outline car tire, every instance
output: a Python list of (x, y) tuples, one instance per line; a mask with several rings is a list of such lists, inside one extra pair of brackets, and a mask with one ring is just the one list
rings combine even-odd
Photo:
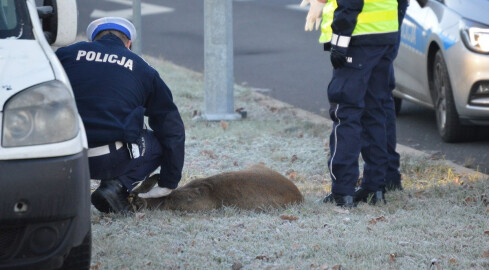
[(400, 98), (394, 97), (394, 101), (395, 111), (396, 116), (398, 116), (400, 113), (402, 106), (402, 101), (404, 101)]
[(458, 142), (470, 139), (474, 132), (472, 132), (470, 126), (462, 126), (456, 109), (448, 72), (446, 64), (441, 51), (438, 51), (434, 58), (432, 70), (433, 72), (433, 101), (436, 114), (436, 118), (438, 131), (443, 141), (448, 142)]
[(76, 247), (73, 247), (68, 255), (64, 261), (63, 265), (61, 269), (64, 270), (86, 270), (90, 269), (91, 251), (91, 241), (92, 239), (91, 234), (91, 230), (89, 230), (83, 241), (81, 245)]

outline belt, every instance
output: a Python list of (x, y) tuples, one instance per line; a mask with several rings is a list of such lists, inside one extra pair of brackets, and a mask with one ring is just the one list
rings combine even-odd
[[(109, 145), (103, 145), (105, 146), (101, 146), (93, 148), (89, 148), (88, 151), (88, 157), (93, 157), (98, 156), (105, 155), (110, 153), (110, 150)], [(119, 148), (123, 147), (124, 143), (119, 141), (114, 142), (116, 150), (121, 149)]]

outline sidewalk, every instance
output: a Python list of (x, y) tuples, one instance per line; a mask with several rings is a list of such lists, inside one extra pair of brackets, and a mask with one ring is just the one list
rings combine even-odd
[(188, 213), (169, 211), (143, 211), (130, 216), (102, 215), (92, 208), (92, 222), (93, 242), (92, 269), (385, 269), (427, 269), (431, 266), (458, 269), (487, 269), (489, 254), (486, 243), (489, 236), (489, 201), (486, 193), (489, 188), (487, 176), (453, 166), (442, 161), (435, 161), (415, 151), (402, 151), (401, 169), (405, 191), (387, 193), (387, 204), (372, 206), (364, 204), (349, 210), (318, 202), (331, 188), (331, 180), (327, 169), (328, 139), (331, 128), (330, 121), (261, 95), (241, 86), (235, 87), (235, 108), (243, 108), (249, 113), (246, 119), (229, 122), (208, 122), (197, 119), (204, 106), (203, 75), (158, 59), (146, 58), (160, 73), (172, 91), (186, 127), (186, 155), (181, 186), (193, 179), (223, 172), (243, 169), (260, 162), (286, 176), (296, 184), (305, 197), (305, 203), (287, 208), (258, 213), (228, 208), (208, 212)]

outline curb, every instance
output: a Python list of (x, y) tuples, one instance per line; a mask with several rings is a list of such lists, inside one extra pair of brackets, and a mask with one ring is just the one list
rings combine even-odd
[[(267, 107), (285, 108), (294, 111), (297, 117), (317, 125), (323, 125), (331, 128), (332, 121), (329, 119), (308, 111), (295, 107), (294, 106), (257, 92), (252, 89), (254, 91), (252, 92), (255, 100), (259, 105)], [(462, 175), (469, 175), (477, 177), (484, 177), (489, 178), (489, 175), (474, 170), (457, 164), (451, 161), (447, 160), (440, 160), (439, 162), (447, 165), (451, 167), (454, 173)], [(426, 158), (430, 158), (432, 156), (427, 153), (410, 147), (402, 144), (397, 144), (396, 149), (399, 154), (403, 155), (407, 155)]]

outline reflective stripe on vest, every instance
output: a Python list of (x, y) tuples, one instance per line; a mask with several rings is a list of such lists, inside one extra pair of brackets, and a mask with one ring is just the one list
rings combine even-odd
[[(379, 34), (393, 32), (398, 32), (398, 15), (397, 6), (398, 4), (396, 0), (364, 0), (364, 5), (357, 18), (357, 23), (353, 32), (352, 36), (372, 34)], [(334, 12), (337, 7), (337, 0), (329, 0), (325, 5), (323, 11), (323, 16), (321, 28), (321, 35), (319, 41), (322, 43), (326, 43), (331, 41), (333, 37), (332, 29), (331, 27), (333, 20)]]

